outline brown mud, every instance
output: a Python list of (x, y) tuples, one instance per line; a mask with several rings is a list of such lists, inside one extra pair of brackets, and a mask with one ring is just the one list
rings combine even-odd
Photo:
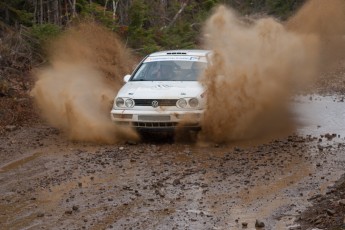
[[(332, 186), (344, 171), (345, 136), (313, 135), (296, 134), (267, 143), (254, 146), (242, 145), (223, 145), (199, 146), (192, 144), (177, 144), (163, 138), (144, 142), (131, 142), (109, 145), (70, 141), (66, 135), (58, 130), (43, 124), (20, 128), (8, 132), (0, 137), (0, 191), (2, 195), (0, 202), (0, 224), (5, 229), (159, 229), (244, 229), (255, 229), (256, 220), (265, 224), (265, 229), (290, 229), (297, 225), (294, 221), (310, 203), (310, 199), (321, 196), (334, 190)], [(333, 217), (344, 214), (332, 208)], [(311, 226), (321, 226), (322, 221)]]
[(37, 80), (31, 94), (33, 96), (43, 118), (49, 122), (52, 126), (60, 129), (67, 133), (71, 140), (75, 140), (90, 141), (104, 143), (114, 143), (126, 139), (137, 139), (137, 135), (132, 130), (125, 130), (114, 126), (109, 118), (109, 113), (116, 93), (123, 83), (122, 77), (131, 71), (134, 64), (133, 59), (130, 53), (116, 36), (112, 33), (94, 23), (84, 23), (73, 27), (60, 37), (51, 43), (48, 48), (50, 65), (46, 67), (37, 69), (34, 73)]

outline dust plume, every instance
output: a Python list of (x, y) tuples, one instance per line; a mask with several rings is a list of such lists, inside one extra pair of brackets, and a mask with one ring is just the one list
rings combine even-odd
[(297, 13), (286, 22), (286, 28), (301, 35), (306, 34), (314, 34), (320, 39), (320, 57), (319, 70), (325, 70), (334, 67), (333, 65), (339, 60), (345, 58), (345, 42), (344, 38), (345, 32), (345, 0), (330, 0), (326, 1), (322, 0), (310, 0)]
[(209, 66), (202, 78), (202, 82), (207, 88), (207, 105), (202, 124), (201, 140), (209, 140), (217, 142), (222, 142), (253, 139), (268, 135), (272, 136), (284, 132), (294, 126), (289, 109), (289, 99), (297, 89), (301, 89), (316, 76), (324, 60), (337, 60), (338, 56), (333, 54), (333, 50), (339, 47), (340, 36), (344, 29), (344, 1), (340, 0), (329, 1), (317, 0), (311, 0), (297, 14), (284, 24), (279, 22), (273, 18), (268, 17), (255, 20), (241, 18), (236, 12), (224, 6), (219, 6), (206, 23), (204, 30), (205, 36), (205, 48), (213, 51), (211, 58), (212, 65)]
[(71, 139), (75, 140), (90, 141), (104, 143), (113, 143), (120, 140), (137, 138), (136, 134), (130, 130), (125, 130), (114, 126), (110, 119), (110, 111), (113, 99), (117, 91), (121, 86), (123, 76), (131, 72), (131, 69), (134, 63), (129, 51), (125, 49), (119, 39), (112, 33), (94, 23), (82, 23), (73, 27), (60, 37), (50, 44), (48, 48), (49, 60), (49, 66), (36, 70), (34, 73), (37, 80), (31, 94), (34, 98), (40, 110), (43, 117), (53, 126), (66, 132)]

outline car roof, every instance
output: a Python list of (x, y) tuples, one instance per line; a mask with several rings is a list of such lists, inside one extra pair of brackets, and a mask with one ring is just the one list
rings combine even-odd
[(200, 50), (194, 49), (196, 50), (167, 50), (163, 51), (155, 52), (149, 55), (149, 57), (166, 56), (180, 55), (195, 56), (205, 56), (212, 51), (208, 50)]

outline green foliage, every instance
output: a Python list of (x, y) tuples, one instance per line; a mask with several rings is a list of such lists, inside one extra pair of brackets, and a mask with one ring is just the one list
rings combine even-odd
[[(68, 0), (59, 0), (64, 7), (60, 7), (59, 18), (62, 18), (57, 23), (62, 24), (62, 27), (52, 24), (45, 24), (54, 20), (48, 18), (49, 12), (47, 7), (40, 8), (41, 1), (15, 0), (0, 0), (0, 24), (13, 25), (23, 24), (27, 26), (31, 27), (31, 35), (38, 40), (40, 44), (45, 41), (58, 35), (64, 27), (73, 20), (77, 21), (85, 19), (85, 18), (95, 20), (118, 34), (125, 40), (128, 46), (144, 55), (151, 52), (164, 49), (194, 48), (198, 46), (200, 42), (200, 35), (203, 24), (212, 12), (212, 9), (219, 4), (225, 4), (234, 8), (242, 14), (265, 13), (284, 19), (285, 19), (306, 0), (191, 0), (187, 1), (187, 5), (180, 14), (177, 14), (183, 5), (184, 1), (178, 0), (168, 0), (164, 1), (150, 0), (134, 0), (128, 1), (116, 0), (117, 6), (115, 18), (113, 14), (113, 1), (99, 0), (80, 0), (76, 1), (76, 11), (77, 17), (72, 17), (72, 9)], [(52, 1), (43, 1), (44, 5), (55, 3)], [(39, 19), (43, 19), (44, 24), (40, 25), (34, 24), (41, 21)], [(39, 18), (42, 15), (40, 9), (44, 9), (43, 18)], [(173, 20), (176, 15), (177, 20)]]
[(130, 8), (128, 13), (129, 13), (130, 22), (129, 25), (129, 30), (134, 29), (142, 28), (143, 25), (145, 20), (148, 18), (148, 6), (144, 4), (144, 2), (139, 0), (135, 0)]
[(4, 2), (0, 2), (0, 21), (4, 22), (10, 25), (22, 24), (27, 26), (31, 26), (32, 24), (33, 14), (32, 12), (28, 12), (28, 8), (30, 10), (32, 9), (27, 5), (25, 0), (15, 0), (9, 1), (11, 0), (5, 0)]
[(202, 9), (203, 7), (205, 11), (209, 11), (213, 9), (212, 8), (216, 6), (219, 2), (218, 0), (205, 0), (207, 1), (202, 1)]
[(27, 41), (30, 46), (33, 53), (37, 54), (35, 58), (42, 61), (42, 60), (46, 54), (45, 51), (46, 51), (44, 48), (50, 41), (58, 36), (62, 33), (62, 29), (58, 26), (54, 24), (50, 24), (49, 23), (40, 25), (38, 24), (33, 26), (29, 31), (29, 35), (31, 38)]
[(80, 15), (84, 18), (92, 18), (101, 23), (101, 24), (114, 31), (118, 31), (119, 28), (117, 22), (116, 17), (114, 21), (113, 17), (113, 12), (105, 10), (104, 11), (104, 6), (101, 5), (95, 2), (90, 3), (86, 1), (81, 1), (78, 8), (80, 12)]
[(48, 23), (46, 24), (38, 25), (34, 25), (31, 29), (31, 35), (42, 43), (45, 42), (50, 39), (54, 38), (60, 34), (61, 32), (61, 28), (57, 25)]
[(145, 28), (144, 25), (149, 23), (148, 20), (149, 16), (148, 7), (143, 2), (139, 0), (135, 0), (130, 8), (128, 13), (130, 20), (128, 28), (128, 36), (129, 44), (132, 48), (136, 49), (141, 48), (144, 50), (154, 50), (157, 48), (159, 48), (154, 39), (154, 34), (155, 28)]
[(302, 0), (266, 0), (266, 6), (269, 14), (271, 14), (281, 18), (284, 19), (288, 18), (292, 13), (295, 10), (306, 1)]

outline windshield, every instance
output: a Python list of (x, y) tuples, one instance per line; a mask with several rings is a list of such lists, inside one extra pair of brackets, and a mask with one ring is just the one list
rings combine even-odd
[(206, 68), (207, 64), (206, 62), (194, 61), (168, 60), (166, 61), (156, 61), (146, 62), (142, 63), (138, 70), (135, 73), (131, 81), (197, 81), (198, 78)]

